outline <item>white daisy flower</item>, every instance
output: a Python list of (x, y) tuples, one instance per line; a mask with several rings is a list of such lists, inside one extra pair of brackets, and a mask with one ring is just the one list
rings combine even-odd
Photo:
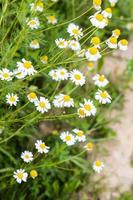
[(78, 108), (77, 113), (80, 118), (85, 118), (86, 117), (86, 113), (84, 108)]
[(103, 162), (99, 160), (97, 160), (93, 163), (93, 167), (94, 171), (97, 171), (95, 172), (99, 173), (103, 170), (104, 166)]
[(50, 148), (49, 146), (45, 146), (47, 145), (41, 140), (37, 140), (35, 144), (35, 147), (39, 153), (48, 153)]
[(53, 25), (57, 24), (57, 18), (53, 15), (49, 16), (47, 18), (49, 24), (53, 24)]
[(68, 71), (64, 68), (61, 67), (57, 69), (56, 72), (57, 76), (59, 81), (63, 80), (67, 80), (69, 76), (69, 75)]
[(13, 74), (16, 78), (21, 79), (25, 78), (27, 74), (23, 71), (22, 71), (19, 69), (15, 69), (13, 72)]
[(20, 183), (23, 182), (21, 181), (26, 182), (27, 181), (28, 173), (24, 171), (26, 170), (23, 169), (19, 169), (15, 171), (13, 176), (19, 184)]
[(110, 103), (111, 103), (111, 98), (112, 100), (111, 96), (106, 92), (108, 91), (104, 91), (98, 90), (98, 92), (96, 92), (95, 99), (99, 101), (99, 102), (103, 104)]
[(6, 68), (2, 68), (4, 69), (0, 70), (0, 79), (3, 80), (9, 81), (13, 79), (12, 78), (13, 73), (9, 70)]
[(34, 102), (38, 101), (38, 99), (36, 93), (32, 92), (27, 95), (28, 100), (32, 103), (36, 103)]
[(93, 62), (89, 62), (88, 61), (87, 66), (90, 71), (94, 69), (95, 63)]
[(119, 49), (125, 51), (128, 49), (128, 41), (125, 39), (123, 39), (119, 41), (118, 44)]
[(32, 11), (37, 11), (42, 12), (43, 10), (43, 6), (44, 8), (43, 2), (40, 0), (39, 2), (39, 0), (35, 3), (31, 3), (30, 6)]
[(119, 29), (116, 29), (112, 31), (112, 36), (118, 38), (120, 36), (121, 32)]
[(50, 106), (49, 100), (44, 97), (40, 97), (40, 99), (39, 100), (34, 102), (37, 110), (42, 113), (47, 112), (48, 112), (49, 109), (51, 109), (51, 104)]
[(32, 74), (36, 73), (36, 71), (33, 66), (31, 61), (28, 61), (23, 58), (22, 61), (23, 62), (17, 62), (18, 70), (21, 71), (21, 72), (26, 74), (27, 75), (34, 75)]
[(109, 0), (110, 3), (113, 8), (115, 5), (118, 1), (119, 0)]
[(107, 18), (104, 17), (103, 14), (101, 14), (98, 12), (93, 15), (89, 17), (90, 21), (91, 21), (92, 25), (100, 29), (102, 29), (106, 26), (108, 25), (108, 21)]
[(66, 132), (62, 132), (60, 136), (61, 140), (67, 144), (69, 146), (74, 145), (76, 141), (76, 140), (75, 136), (70, 133), (67, 131)]
[(12, 93), (10, 95), (9, 92), (6, 96), (6, 103), (10, 105), (10, 106), (14, 106), (12, 105), (16, 106), (18, 101), (19, 101), (19, 99), (17, 95)]
[(48, 56), (46, 55), (44, 55), (40, 57), (40, 59), (43, 64), (47, 64), (48, 62)]
[(31, 40), (30, 47), (33, 49), (39, 49), (40, 47), (39, 42), (37, 40), (33, 40), (32, 42)]
[(99, 51), (96, 47), (90, 47), (85, 53), (86, 58), (90, 61), (96, 61), (101, 58), (101, 55)]
[(38, 29), (40, 25), (39, 19), (37, 18), (38, 17), (34, 18), (28, 21), (27, 24), (31, 29)]
[(79, 28), (79, 26), (74, 24), (75, 23), (71, 23), (68, 25), (67, 32), (71, 35), (69, 36), (74, 36), (76, 40), (82, 37), (83, 35), (82, 28)]
[(102, 75), (96, 74), (92, 79), (94, 80), (94, 84), (98, 86), (99, 87), (104, 87), (110, 82), (104, 77), (106, 76)]
[(89, 152), (93, 150), (94, 146), (95, 145), (91, 142), (88, 142), (84, 147), (88, 152), (89, 150)]
[(106, 18), (111, 18), (112, 16), (112, 9), (110, 8), (106, 8), (106, 9), (102, 11), (102, 15)]
[(74, 85), (80, 86), (78, 85), (83, 86), (85, 83), (85, 76), (78, 70), (75, 69), (71, 71), (70, 74), (70, 80), (74, 83), (76, 84)]
[(56, 39), (55, 42), (58, 47), (62, 49), (67, 47), (68, 46), (68, 42), (64, 39), (62, 38), (58, 38), (60, 39)]
[(50, 75), (52, 79), (56, 81), (59, 81), (59, 78), (57, 74), (57, 70), (51, 70), (49, 73), (49, 77)]
[(90, 40), (91, 45), (92, 43), (94, 47), (99, 48), (100, 48), (100, 43), (101, 41), (99, 37), (92, 37), (91, 42)]
[(93, 0), (93, 7), (97, 10), (101, 10), (101, 8), (102, 0)]
[(88, 99), (89, 100), (85, 99), (84, 100), (84, 104), (80, 103), (81, 108), (83, 108), (85, 113), (86, 118), (88, 116), (92, 116), (90, 115), (95, 116), (96, 114), (96, 108), (93, 103), (93, 101), (92, 101)]
[(28, 151), (24, 151), (23, 153), (22, 151), (21, 158), (22, 158), (24, 162), (28, 163), (32, 161), (33, 160), (33, 156), (32, 152)]
[(58, 94), (60, 95), (55, 96), (53, 102), (54, 106), (59, 108), (60, 106), (60, 108), (63, 107), (74, 107), (74, 102), (73, 98), (72, 98), (68, 95), (62, 94)]
[(85, 136), (83, 131), (78, 129), (73, 129), (73, 132), (76, 133), (76, 140), (80, 142), (85, 142), (86, 140), (86, 136)]
[(67, 43), (69, 44), (69, 48), (74, 51), (80, 51), (81, 49), (80, 43), (78, 41), (74, 40), (71, 40)]
[(109, 48), (114, 49), (118, 48), (117, 47), (117, 38), (112, 36), (106, 41), (106, 45), (107, 44)]

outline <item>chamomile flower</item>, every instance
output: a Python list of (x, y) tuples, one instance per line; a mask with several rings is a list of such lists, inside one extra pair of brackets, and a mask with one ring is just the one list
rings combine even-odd
[(91, 142), (88, 142), (84, 147), (88, 152), (89, 150), (89, 152), (93, 150), (94, 146), (95, 145)]
[(74, 85), (80, 86), (78, 85), (83, 86), (85, 83), (85, 76), (78, 70), (74, 69), (74, 70), (70, 72), (70, 80), (74, 83), (76, 84)]
[(27, 75), (34, 75), (32, 74), (36, 73), (36, 71), (33, 66), (31, 61), (25, 60), (23, 57), (22, 62), (17, 62), (18, 70), (19, 70)]
[(32, 103), (35, 103), (37, 100), (38, 102), (38, 100), (37, 96), (35, 92), (30, 92), (27, 96), (28, 100)]
[(98, 86), (99, 87), (104, 87), (110, 82), (104, 77), (106, 76), (102, 75), (97, 74), (93, 77), (94, 83), (94, 84)]
[(20, 79), (24, 79), (22, 78), (26, 77), (27, 74), (23, 71), (22, 71), (19, 69), (15, 69), (13, 72), (13, 74), (16, 78)]
[(67, 32), (71, 35), (69, 36), (74, 36), (74, 37), (76, 40), (82, 37), (83, 35), (82, 28), (79, 28), (79, 26), (74, 24), (75, 23), (71, 23), (68, 25)]
[(58, 38), (60, 39), (56, 39), (55, 42), (58, 47), (62, 49), (67, 47), (68, 46), (68, 42), (64, 39), (62, 38)]
[(33, 49), (39, 49), (40, 47), (39, 42), (37, 40), (33, 40), (32, 42), (31, 40), (30, 47)]
[(114, 49), (118, 48), (117, 47), (117, 38), (112, 36), (106, 41), (106, 45), (107, 44), (109, 48)]
[(73, 132), (76, 133), (76, 140), (80, 142), (85, 142), (86, 140), (86, 136), (85, 136), (83, 131), (78, 129), (73, 129)]
[(91, 45), (92, 43), (94, 47), (99, 48), (100, 48), (100, 43), (101, 41), (99, 37), (92, 37), (91, 42), (90, 40)]
[(59, 81), (59, 78), (57, 74), (57, 70), (51, 70), (49, 73), (49, 75), (53, 80), (58, 81)]
[(115, 5), (118, 1), (119, 0), (109, 0), (110, 3), (113, 8)]
[(121, 32), (119, 29), (114, 29), (112, 32), (112, 36), (118, 38), (120, 36)]
[(32, 3), (30, 4), (31, 8), (31, 10), (36, 11), (42, 12), (43, 10), (43, 6), (44, 8), (43, 2), (40, 0), (39, 0), (35, 3)]
[(107, 93), (107, 91), (98, 90), (98, 92), (96, 92), (95, 99), (99, 101), (99, 103), (105, 104), (110, 103), (111, 103), (111, 99), (112, 99), (110, 95)]
[(38, 176), (38, 172), (35, 170), (31, 170), (30, 172), (30, 176), (34, 179)]
[(48, 62), (48, 56), (46, 55), (44, 55), (40, 57), (40, 59), (43, 64), (47, 64)]
[(93, 0), (93, 7), (97, 10), (101, 10), (101, 8), (102, 0)]
[(85, 53), (86, 58), (90, 61), (96, 61), (101, 58), (101, 56), (99, 50), (95, 47), (90, 47)]
[(86, 113), (84, 108), (78, 108), (77, 113), (80, 118), (85, 118), (86, 117)]
[(3, 80), (9, 81), (13, 79), (12, 78), (13, 73), (9, 70), (6, 68), (4, 68), (0, 70), (0, 79)]
[(53, 24), (53, 25), (57, 24), (57, 18), (53, 15), (49, 16), (47, 18), (49, 24)]
[(92, 24), (94, 26), (100, 29), (102, 29), (106, 26), (108, 25), (108, 21), (107, 18), (106, 18), (102, 15), (104, 14), (96, 13), (95, 14), (89, 17)]
[(35, 144), (35, 147), (39, 153), (48, 153), (50, 148), (49, 146), (45, 146), (47, 145), (41, 140), (37, 140)]
[(27, 181), (28, 173), (24, 171), (26, 170), (23, 169), (19, 169), (14, 172), (13, 176), (16, 180), (18, 183), (22, 183), (22, 181), (25, 182)]
[(85, 99), (84, 98), (84, 103), (80, 103), (80, 107), (84, 109), (85, 115), (86, 116), (92, 116), (90, 115), (95, 116), (96, 114), (96, 108), (93, 103), (93, 101), (92, 101), (88, 99), (89, 100)]
[(70, 133), (67, 131), (66, 132), (62, 132), (60, 136), (61, 140), (67, 144), (69, 146), (74, 145), (76, 141), (76, 140), (75, 136)]
[(72, 98), (68, 95), (62, 94), (58, 94), (60, 95), (55, 96), (53, 102), (54, 106), (57, 107), (74, 107), (74, 102), (73, 98)]
[(99, 160), (97, 160), (93, 163), (93, 167), (94, 171), (97, 171), (95, 172), (99, 173), (103, 170), (104, 166), (103, 162)]
[(102, 11), (103, 16), (106, 18), (111, 18), (112, 16), (112, 9), (110, 8), (106, 8), (106, 9)]
[(51, 109), (51, 104), (50, 106), (49, 100), (44, 97), (40, 97), (40, 99), (39, 100), (34, 102), (37, 110), (42, 113), (47, 112), (48, 112), (49, 109)]
[(33, 156), (32, 152), (28, 151), (24, 151), (23, 153), (22, 151), (21, 158), (22, 158), (24, 162), (28, 163), (32, 161), (33, 160)]
[(118, 44), (119, 49), (125, 51), (128, 49), (128, 41), (125, 39), (123, 39), (119, 41)]
[(16, 106), (18, 101), (19, 101), (19, 99), (17, 95), (12, 93), (10, 95), (9, 92), (6, 96), (6, 103), (10, 105), (10, 106), (14, 106), (12, 105)]
[(89, 62), (88, 61), (87, 66), (90, 71), (93, 70), (95, 65), (94, 62)]
[(36, 17), (30, 20), (28, 20), (27, 25), (32, 29), (38, 29), (40, 25), (39, 19)]
[(57, 69), (56, 72), (57, 76), (59, 81), (63, 80), (67, 80), (69, 76), (69, 75), (68, 71), (64, 68), (61, 67)]
[(74, 51), (80, 51), (81, 49), (80, 43), (78, 41), (74, 40), (70, 40), (68, 44), (69, 44), (69, 48)]

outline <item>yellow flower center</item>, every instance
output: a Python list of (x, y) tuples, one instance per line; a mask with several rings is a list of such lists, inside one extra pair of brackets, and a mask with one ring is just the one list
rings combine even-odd
[(98, 52), (97, 48), (95, 47), (91, 47), (89, 50), (92, 55), (96, 55)]
[(32, 66), (31, 62), (30, 61), (26, 61), (24, 62), (24, 66), (26, 69), (30, 69)]
[(38, 43), (38, 41), (36, 40), (34, 40), (30, 43), (33, 45), (37, 45)]
[(43, 149), (45, 149), (46, 146), (43, 142), (41, 145), (40, 143), (40, 148)]
[(123, 39), (120, 41), (123, 46), (127, 46), (128, 42), (126, 39)]
[(81, 80), (81, 76), (78, 74), (76, 74), (74, 75), (75, 79), (80, 80)]
[(36, 3), (36, 7), (39, 7), (43, 8), (43, 2), (39, 1)]
[(99, 81), (103, 82), (105, 80), (105, 76), (104, 75), (100, 75), (99, 77)]
[(16, 100), (14, 96), (11, 96), (9, 100), (12, 102), (14, 102)]
[(87, 148), (90, 150), (92, 150), (94, 146), (94, 144), (90, 142), (88, 143), (87, 144)]
[(33, 178), (37, 177), (38, 175), (37, 171), (35, 170), (31, 170), (30, 172), (30, 176)]
[(17, 174), (18, 178), (21, 179), (23, 178), (23, 172), (22, 174), (21, 172)]
[(110, 14), (112, 13), (112, 9), (110, 8), (106, 8), (105, 11)]
[(98, 45), (100, 42), (100, 38), (98, 37), (94, 37), (91, 39), (91, 43), (94, 45)]
[(78, 35), (79, 34), (79, 30), (78, 29), (74, 29), (72, 30), (73, 34)]
[(36, 25), (36, 21), (34, 20), (32, 20), (28, 23), (30, 23), (30, 25)]
[(110, 37), (109, 41), (113, 44), (117, 44), (117, 38), (113, 37)]
[(46, 61), (47, 63), (48, 59), (48, 56), (45, 55), (40, 58), (42, 61)]
[(29, 159), (29, 155), (25, 155), (25, 158), (28, 159)]
[(106, 92), (104, 91), (105, 92), (101, 92), (100, 96), (105, 99), (108, 97)]
[(39, 105), (41, 108), (46, 108), (46, 106), (45, 102), (40, 102)]
[(3, 76), (5, 78), (9, 78), (11, 76), (7, 73), (4, 73)]
[(31, 92), (28, 96), (30, 97), (28, 98), (35, 99), (37, 97), (35, 93), (33, 92)]
[(65, 72), (63, 71), (60, 72), (61, 75), (65, 75)]
[(85, 103), (84, 108), (89, 111), (91, 110), (91, 105), (87, 104), (86, 105)]
[(59, 45), (64, 46), (64, 41), (60, 41), (59, 44)]
[(98, 168), (99, 167), (102, 165), (102, 162), (98, 160), (95, 162), (95, 164)]
[(53, 22), (55, 20), (55, 16), (49, 16), (49, 20)]
[(79, 115), (81, 116), (85, 116), (85, 112), (83, 108), (79, 108), (78, 111)]
[(102, 22), (104, 18), (102, 14), (97, 14), (96, 17), (97, 20), (101, 22), (101, 20)]
[(115, 29), (114, 32), (115, 35), (119, 36), (121, 33), (122, 32), (118, 29)]
[(90, 68), (93, 68), (94, 67), (94, 63), (92, 62), (88, 62), (87, 66)]
[(65, 138), (67, 141), (71, 141), (71, 136), (70, 135), (66, 135)]
[(77, 134), (79, 137), (83, 136), (83, 131), (78, 131)]
[(99, 6), (101, 5), (102, 1), (100, 0), (93, 0), (93, 4)]
[(70, 96), (69, 95), (65, 95), (64, 98), (65, 103), (66, 102), (70, 101)]

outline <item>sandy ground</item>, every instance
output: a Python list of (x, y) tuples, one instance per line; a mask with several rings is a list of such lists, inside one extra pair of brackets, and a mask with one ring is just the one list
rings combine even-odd
[[(115, 140), (108, 142), (104, 144), (109, 153), (109, 155), (104, 159), (106, 164), (105, 171), (104, 173), (106, 177), (104, 181), (106, 185), (106, 191), (102, 194), (101, 199), (102, 200), (115, 200), (119, 195), (121, 193), (125, 191), (131, 190), (133, 186), (133, 166), (131, 166), (131, 161), (133, 161), (133, 83), (132, 83), (130, 88), (125, 94), (125, 99), (126, 97), (124, 109), (121, 113), (121, 115), (120, 122), (117, 123), (112, 125), (112, 127), (117, 133), (117, 137)], [(113, 78), (114, 77), (115, 77), (121, 73), (125, 69), (126, 63), (126, 59), (130, 59), (133, 58), (133, 42), (131, 42), (129, 46), (129, 48), (127, 52), (117, 52), (112, 56), (114, 57), (107, 57), (105, 63), (105, 73), (111, 73)]]

